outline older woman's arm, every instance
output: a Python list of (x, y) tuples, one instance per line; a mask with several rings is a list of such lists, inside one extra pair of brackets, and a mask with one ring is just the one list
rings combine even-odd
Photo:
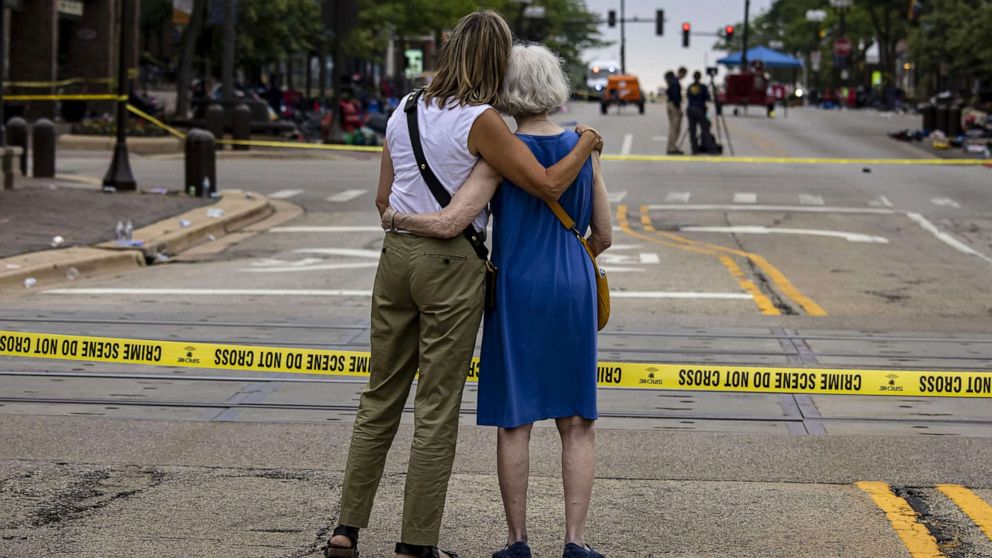
[(597, 256), (610, 247), (612, 243), (612, 224), (610, 203), (606, 186), (602, 171), (600, 158), (597, 152), (593, 157), (594, 184), (592, 218), (590, 224), (591, 231), (587, 241), (593, 254)]
[(389, 149), (387, 143), (383, 148), (380, 165), (380, 173), (375, 203), (380, 215), (384, 214), (389, 205), (389, 199), (391, 192), (391, 188), (394, 178), (394, 170)]
[(389, 207), (382, 215), (382, 224), (385, 229), (402, 229), (423, 236), (439, 238), (453, 238), (461, 234), (488, 204), (503, 178), (488, 164), (482, 159), (476, 165), (466, 181), (453, 197), (450, 204), (440, 212), (421, 214), (400, 213)]
[(489, 109), (477, 118), (469, 135), (468, 146), (470, 151), (479, 155), (485, 160), (503, 177), (536, 197), (555, 202), (573, 183), (585, 162), (594, 151), (602, 151), (603, 139), (594, 129), (580, 126), (576, 131), (580, 133), (580, 140), (572, 151), (549, 169), (539, 163), (529, 148), (511, 132), (504, 121), (494, 109)]

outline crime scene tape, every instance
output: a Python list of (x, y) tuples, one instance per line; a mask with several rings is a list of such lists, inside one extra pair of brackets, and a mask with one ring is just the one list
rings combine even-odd
[(3, 87), (25, 88), (59, 88), (77, 84), (89, 83), (98, 84), (112, 84), (116, 82), (113, 78), (71, 78), (58, 81), (4, 81)]
[(130, 112), (144, 119), (157, 127), (164, 130), (174, 136), (184, 140), (186, 138), (186, 134), (175, 128), (169, 126), (160, 120), (130, 104), (127, 104), (126, 108)]
[[(598, 386), (608, 388), (758, 393), (780, 393), (992, 398), (992, 372), (798, 368), (614, 362), (600, 362), (598, 366)], [(352, 377), (367, 377), (370, 370), (370, 356), (368, 352), (120, 338), (25, 332), (0, 330), (0, 356), (161, 366)], [(473, 360), (467, 373), (468, 381), (478, 381), (481, 367), (478, 358)]]
[(89, 101), (126, 101), (129, 97), (112, 94), (53, 94), (49, 95), (39, 94), (17, 94), (13, 95), (4, 95), (4, 101), (64, 101), (68, 100)]

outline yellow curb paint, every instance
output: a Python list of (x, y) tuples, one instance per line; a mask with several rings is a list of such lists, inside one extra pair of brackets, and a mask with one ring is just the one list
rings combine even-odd
[[(953, 397), (992, 398), (992, 372), (954, 371), (931, 372), (925, 371), (811, 368), (785, 368), (754, 366), (729, 366), (695, 363), (646, 363), (603, 361), (598, 363), (597, 378), (599, 387), (610, 388), (749, 393), (788, 393), (848, 395), (887, 395), (903, 397)], [(161, 366), (350, 377), (369, 377), (370, 353), (366, 351), (345, 351), (299, 347), (242, 345), (59, 334), (0, 330), (0, 356)], [(466, 372), (468, 381), (477, 381), (482, 370), (479, 359), (475, 357)]]
[(904, 499), (894, 494), (888, 484), (881, 482), (858, 482), (855, 486), (870, 495), (875, 504), (884, 512), (887, 518), (909, 552), (912, 558), (941, 558), (945, 556), (940, 550), (934, 537), (923, 524), (918, 521), (918, 515)]
[[(650, 230), (656, 234), (683, 244), (704, 247), (713, 251), (731, 254), (749, 259), (767, 275), (768, 279), (772, 281), (784, 295), (800, 306), (808, 315), (820, 317), (827, 315), (826, 311), (819, 305), (799, 291), (786, 277), (783, 273), (766, 259), (758, 254), (694, 240), (672, 233), (664, 231), (656, 231), (652, 225)], [(641, 205), (641, 222), (650, 224), (649, 206)]]
[(937, 489), (954, 502), (986, 535), (990, 539), (992, 539), (992, 507), (972, 491), (961, 485), (949, 484), (937, 485)]

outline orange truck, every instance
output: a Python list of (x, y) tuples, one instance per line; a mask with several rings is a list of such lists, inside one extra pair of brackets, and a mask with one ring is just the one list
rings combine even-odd
[(608, 110), (611, 105), (620, 106), (631, 104), (637, 105), (640, 114), (644, 114), (645, 110), (645, 100), (640, 87), (637, 76), (626, 74), (628, 75), (613, 75), (609, 76), (600, 101), (601, 109), (601, 114), (607, 114)]

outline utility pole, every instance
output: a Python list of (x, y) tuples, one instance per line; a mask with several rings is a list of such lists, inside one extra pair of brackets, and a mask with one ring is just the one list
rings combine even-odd
[(6, 42), (7, 40), (5, 30), (7, 8), (5, 2), (0, 1), (0, 151), (7, 146), (6, 142), (4, 102), (4, 88), (2, 84), (6, 79)]
[(132, 191), (136, 189), (136, 183), (130, 166), (128, 150), (126, 141), (128, 117), (127, 113), (129, 74), (129, 66), (128, 55), (132, 50), (133, 39), (132, 32), (134, 0), (119, 0), (119, 10), (120, 22), (118, 30), (118, 50), (119, 48), (117, 87), (116, 144), (111, 165), (103, 180), (104, 189), (116, 191)]
[(625, 52), (625, 0), (620, 0), (620, 30), (621, 38), (620, 43), (621, 73), (626, 75)]
[(741, 72), (748, 72), (748, 59), (747, 57), (749, 41), (749, 18), (750, 0), (745, 0), (745, 7), (742, 38)]
[(234, 98), (234, 57), (236, 37), (236, 30), (235, 21), (236, 15), (235, 4), (235, 0), (224, 0), (223, 46), (222, 61), (222, 91), (224, 103), (228, 109), (232, 108), (230, 105)]

